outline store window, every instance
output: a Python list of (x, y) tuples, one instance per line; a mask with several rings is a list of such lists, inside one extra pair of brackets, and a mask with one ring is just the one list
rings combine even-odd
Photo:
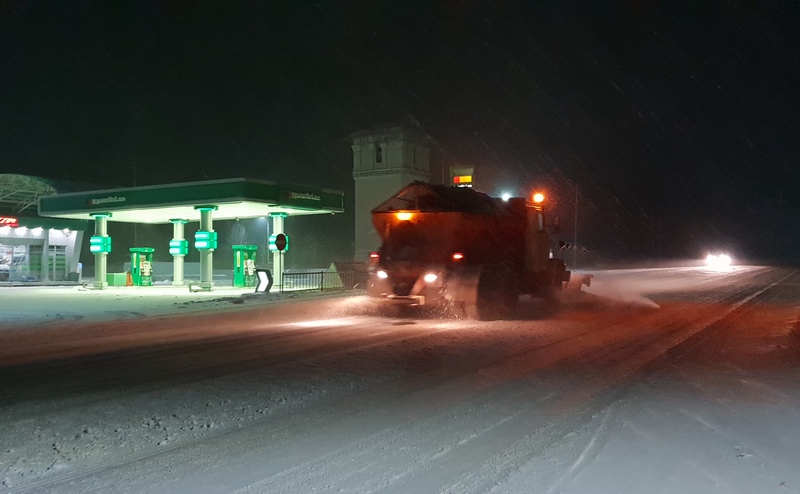
[(0, 244), (0, 275), (0, 281), (29, 281), (36, 278), (31, 270), (29, 250), (29, 245), (10, 245)]

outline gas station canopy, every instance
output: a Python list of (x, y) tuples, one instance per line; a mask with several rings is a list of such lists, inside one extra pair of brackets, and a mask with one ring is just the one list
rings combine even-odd
[(182, 218), (192, 221), (200, 220), (196, 206), (207, 205), (218, 206), (213, 215), (216, 220), (259, 217), (282, 213), (290, 216), (314, 214), (331, 214), (343, 212), (343, 192), (295, 184), (240, 178), (149, 186), (111, 189), (49, 195), (39, 198), (39, 215), (59, 218), (84, 219), (96, 213), (112, 213), (111, 221), (138, 223), (169, 223), (171, 219)]

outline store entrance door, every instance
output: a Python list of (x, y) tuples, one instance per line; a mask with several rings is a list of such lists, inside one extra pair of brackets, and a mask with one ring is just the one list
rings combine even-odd
[(63, 281), (67, 279), (66, 247), (57, 245), (50, 245), (48, 255), (48, 269), (49, 279), (52, 281)]

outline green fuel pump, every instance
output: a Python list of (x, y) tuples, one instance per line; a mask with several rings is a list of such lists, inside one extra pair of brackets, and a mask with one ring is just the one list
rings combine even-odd
[(233, 286), (238, 288), (245, 287), (251, 287), (256, 285), (256, 264), (257, 246), (253, 245), (232, 245), (234, 256), (234, 263)]
[(152, 263), (154, 248), (144, 247), (135, 247), (129, 249), (131, 256), (131, 275), (133, 286), (152, 286)]

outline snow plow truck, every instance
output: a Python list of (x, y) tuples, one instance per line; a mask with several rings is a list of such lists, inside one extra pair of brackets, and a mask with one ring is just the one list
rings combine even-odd
[(371, 253), (367, 293), (385, 313), (391, 313), (398, 307), (429, 307), (467, 318), (488, 319), (509, 317), (515, 312), (521, 294), (543, 299), (547, 306), (557, 306), (561, 290), (569, 283), (571, 275), (562, 259), (553, 258), (550, 235), (559, 231), (557, 222), (548, 219), (545, 196), (537, 192), (526, 198), (517, 197), (504, 200), (467, 188), (438, 185), (417, 181), (410, 184), (371, 211), (373, 224), (382, 242), (379, 251)]

